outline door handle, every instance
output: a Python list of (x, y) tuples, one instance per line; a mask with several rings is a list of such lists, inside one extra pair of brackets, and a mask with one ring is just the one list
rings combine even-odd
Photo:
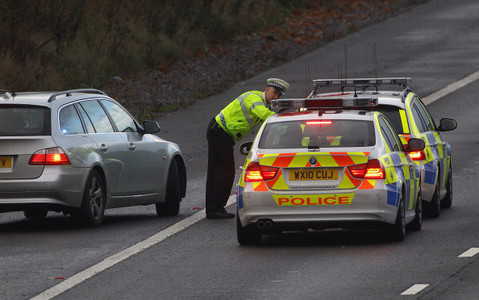
[(102, 144), (100, 145), (100, 149), (102, 152), (106, 152), (108, 150), (108, 146), (106, 144)]
[(136, 149), (136, 145), (133, 143), (129, 143), (129, 150), (133, 150), (132, 151)]

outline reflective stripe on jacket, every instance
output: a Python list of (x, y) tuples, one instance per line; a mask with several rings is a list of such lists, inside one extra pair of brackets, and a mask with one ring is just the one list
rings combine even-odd
[(252, 130), (256, 126), (260, 124), (275, 113), (266, 107), (264, 97), (264, 93), (260, 91), (249, 91), (242, 94), (223, 109), (215, 118), (220, 127), (232, 137), (236, 141), (240, 140), (243, 136)]

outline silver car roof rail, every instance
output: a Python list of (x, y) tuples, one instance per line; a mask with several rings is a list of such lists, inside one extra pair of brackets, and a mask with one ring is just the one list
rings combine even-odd
[(64, 94), (68, 97), (71, 96), (72, 93), (87, 93), (96, 94), (107, 95), (106, 93), (100, 90), (96, 89), (71, 89), (73, 90), (68, 90), (57, 92), (53, 94), (49, 97), (48, 102), (52, 102), (55, 101), (56, 97)]
[(355, 91), (362, 90), (372, 87), (379, 91), (379, 86), (386, 85), (395, 85), (400, 87), (403, 89), (409, 89), (408, 85), (411, 80), (411, 77), (386, 77), (382, 78), (356, 78), (334, 79), (319, 79), (313, 80), (313, 89), (311, 93), (310, 92), (310, 97), (319, 93), (320, 89), (326, 87), (339, 87), (343, 93), (346, 87), (353, 88)]

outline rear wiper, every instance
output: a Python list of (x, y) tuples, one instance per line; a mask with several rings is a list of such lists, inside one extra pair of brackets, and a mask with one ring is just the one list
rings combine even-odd
[(319, 150), (320, 146), (319, 148), (319, 145), (309, 145), (308, 148), (308, 150)]

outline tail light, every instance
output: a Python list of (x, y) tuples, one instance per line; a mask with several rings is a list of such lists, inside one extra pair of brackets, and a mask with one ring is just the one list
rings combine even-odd
[(348, 168), (351, 175), (357, 178), (372, 179), (385, 179), (385, 172), (380, 163), (378, 159), (372, 159), (374, 160), (369, 160), (368, 163), (357, 165), (349, 166)]
[(410, 159), (414, 161), (418, 161), (426, 159), (426, 156), (424, 151), (411, 151), (413, 152), (408, 152), (408, 155)]
[(270, 180), (276, 177), (277, 174), (279, 169), (274, 167), (265, 166), (261, 166), (258, 162), (253, 162), (248, 165), (248, 166), (245, 173), (245, 179), (244, 177), (245, 182), (254, 182)]
[(58, 147), (54, 147), (56, 148), (51, 148), (43, 149), (36, 151), (31, 157), (29, 163), (31, 165), (69, 165), (70, 161), (68, 157), (65, 153), (62, 148)]

